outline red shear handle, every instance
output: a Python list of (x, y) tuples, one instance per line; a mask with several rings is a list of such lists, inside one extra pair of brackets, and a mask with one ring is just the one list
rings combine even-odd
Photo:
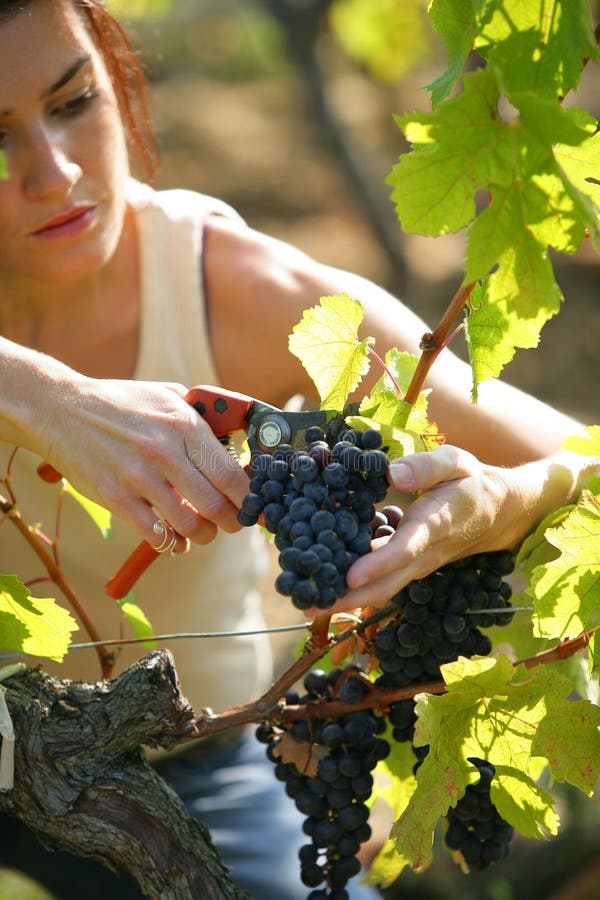
[(148, 542), (142, 541), (129, 556), (115, 575), (106, 582), (105, 591), (108, 596), (116, 600), (122, 599), (131, 591), (135, 583), (142, 574), (159, 555)]
[(46, 462), (42, 462), (37, 467), (37, 473), (41, 479), (48, 483), (57, 483), (62, 479), (62, 475), (50, 464)]
[(249, 411), (255, 400), (247, 395), (209, 386), (200, 385), (193, 388), (186, 394), (184, 399), (198, 411), (210, 426), (214, 434), (218, 437), (223, 437), (244, 428)]

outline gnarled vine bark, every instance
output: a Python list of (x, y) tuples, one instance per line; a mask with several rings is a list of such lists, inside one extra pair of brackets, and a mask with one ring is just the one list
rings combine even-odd
[(193, 728), (194, 712), (180, 690), (173, 660), (168, 650), (151, 653), (113, 679), (91, 684), (60, 679), (30, 668), (2, 682), (16, 733), (14, 788), (0, 795), (0, 810), (23, 821), (45, 844), (97, 860), (114, 870), (124, 869), (132, 874), (147, 897), (169, 900), (241, 900), (248, 895), (234, 884), (206, 830), (188, 814), (180, 800), (145, 760), (141, 745), (172, 747)]

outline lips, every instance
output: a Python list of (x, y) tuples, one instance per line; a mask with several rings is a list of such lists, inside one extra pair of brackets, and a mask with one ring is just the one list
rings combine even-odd
[(49, 219), (29, 234), (32, 236), (48, 236), (68, 234), (86, 227), (94, 212), (95, 206), (91, 204), (80, 204), (69, 209)]

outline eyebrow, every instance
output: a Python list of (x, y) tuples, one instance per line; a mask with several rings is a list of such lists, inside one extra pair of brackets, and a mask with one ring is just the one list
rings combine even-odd
[(85, 65), (91, 61), (91, 56), (87, 55), (79, 58), (58, 78), (42, 96), (45, 98), (50, 96), (74, 78)]
[[(91, 55), (86, 55), (79, 58), (42, 94), (42, 98), (47, 98), (56, 92), (65, 85), (69, 83), (80, 71), (85, 66), (91, 62)], [(8, 116), (12, 112), (9, 108), (5, 110), (0, 110), (0, 117)]]

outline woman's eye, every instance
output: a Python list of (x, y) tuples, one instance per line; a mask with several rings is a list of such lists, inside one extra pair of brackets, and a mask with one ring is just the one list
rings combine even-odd
[(53, 112), (54, 115), (76, 115), (84, 110), (98, 95), (94, 90), (87, 90), (86, 91), (57, 107)]

